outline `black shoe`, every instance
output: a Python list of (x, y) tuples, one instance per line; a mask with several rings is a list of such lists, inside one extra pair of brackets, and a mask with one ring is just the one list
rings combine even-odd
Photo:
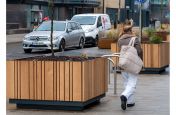
[(127, 104), (127, 107), (131, 107), (135, 106), (135, 103), (131, 103), (133, 104)]
[(123, 110), (127, 110), (126, 109), (127, 98), (123, 95), (120, 97), (121, 101), (121, 107)]

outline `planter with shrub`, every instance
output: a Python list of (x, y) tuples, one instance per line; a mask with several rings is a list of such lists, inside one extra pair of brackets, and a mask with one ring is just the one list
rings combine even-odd
[(27, 107), (47, 109), (49, 108), (56, 109), (82, 110), (88, 105), (94, 102), (98, 101), (103, 97), (104, 97), (107, 90), (108, 85), (107, 80), (107, 60), (103, 58), (87, 57), (72, 57), (66, 56), (56, 57), (44, 57), (40, 56), (38, 57), (19, 59), (13, 59), (7, 60), (7, 96), (9, 99), (9, 103), (15, 103), (19, 107)]
[(106, 33), (104, 38), (100, 38), (98, 42), (98, 48), (103, 49), (111, 49), (111, 43), (116, 42), (117, 42), (117, 41), (119, 37), (119, 30), (117, 29), (112, 29), (110, 30)]
[[(165, 70), (165, 68), (169, 66), (170, 53), (168, 52), (170, 51), (169, 49), (170, 45), (169, 42), (163, 42), (161, 37), (155, 34), (151, 34), (149, 40), (149, 41), (142, 42), (141, 45), (141, 46), (143, 50), (143, 56), (144, 68), (144, 72), (151, 73), (159, 73)], [(111, 51), (114, 52), (120, 52), (120, 50), (117, 43), (112, 43), (111, 46)], [(117, 64), (118, 62), (118, 58), (114, 58), (114, 60)]]

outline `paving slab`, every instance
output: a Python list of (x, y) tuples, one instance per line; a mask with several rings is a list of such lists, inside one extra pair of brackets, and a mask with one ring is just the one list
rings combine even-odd
[(113, 78), (114, 77), (112, 73), (111, 74), (110, 79), (110, 83), (108, 87), (108, 91), (105, 98), (102, 98), (100, 103), (82, 111), (73, 111), (53, 110), (41, 110), (27, 109), (23, 109), (15, 108), (17, 107), (13, 104), (9, 104), (7, 100), (7, 115), (168, 115), (170, 114), (169, 109), (170, 111), (169, 96), (169, 72), (168, 74), (167, 70), (165, 74), (140, 74), (138, 78), (138, 81), (136, 93), (136, 106), (131, 108), (127, 108), (127, 110), (125, 111), (121, 110), (119, 97), (121, 92), (123, 91), (123, 85), (122, 78), (120, 74), (117, 74), (117, 95), (112, 94), (114, 90), (113, 87), (114, 83)]

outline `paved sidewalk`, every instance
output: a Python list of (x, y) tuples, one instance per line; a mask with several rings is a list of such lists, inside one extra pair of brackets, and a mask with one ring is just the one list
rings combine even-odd
[(105, 98), (101, 99), (101, 103), (85, 110), (83, 111), (71, 111), (51, 110), (40, 110), (22, 109), (18, 109), (14, 106), (16, 105), (8, 104), (7, 105), (7, 115), (168, 115), (170, 114), (169, 109), (170, 109), (169, 104), (169, 77), (168, 73), (165, 73), (161, 75), (159, 74), (141, 74), (139, 77), (137, 86), (136, 97), (136, 106), (131, 108), (127, 108), (127, 110), (125, 111), (121, 110), (119, 96), (123, 89), (122, 80), (120, 74), (118, 74), (117, 95), (113, 95), (113, 74), (111, 74), (111, 83), (110, 83), (108, 91)]
[(6, 43), (13, 43), (18, 42), (22, 42), (23, 39), (26, 34), (27, 33), (23, 34), (16, 34), (6, 35)]

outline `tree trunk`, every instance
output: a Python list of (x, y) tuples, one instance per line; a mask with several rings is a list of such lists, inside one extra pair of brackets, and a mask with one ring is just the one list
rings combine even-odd
[(50, 9), (51, 17), (51, 31), (50, 38), (51, 46), (52, 56), (54, 56), (53, 43), (53, 27), (54, 13), (54, 0), (49, 0)]
[(161, 14), (161, 29), (163, 29), (162, 25), (163, 17), (163, 0), (160, 0), (161, 4), (160, 6)]

